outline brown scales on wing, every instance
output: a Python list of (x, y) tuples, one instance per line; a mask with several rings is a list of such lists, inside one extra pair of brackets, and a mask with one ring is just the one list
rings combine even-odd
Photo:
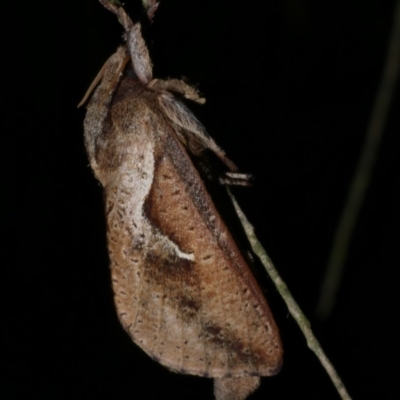
[[(201, 301), (196, 320), (190, 322), (197, 324), (199, 338), (204, 344), (205, 351), (215, 359), (210, 360), (205, 372), (209, 376), (241, 375), (245, 372), (258, 375), (270, 375), (279, 371), (281, 360), (280, 345), (276, 327), (268, 307), (250, 272), (213, 204), (197, 172), (174, 134), (170, 132), (157, 150), (153, 185), (145, 204), (146, 215), (154, 226), (175, 242), (182, 251), (193, 254), (195, 261), (188, 272), (197, 278), (194, 283), (199, 285), (199, 289), (194, 286), (194, 298), (200, 297)], [(180, 287), (171, 287), (178, 300), (180, 296)], [(193, 289), (188, 286), (184, 289), (188, 292)], [(186, 372), (190, 372), (189, 365)]]
[[(143, 131), (138, 135), (132, 125), (128, 126), (118, 118), (122, 111), (146, 121), (148, 142), (154, 143), (154, 170), (139, 173), (154, 174), (150, 189), (143, 204), (141, 220), (136, 222), (141, 225), (145, 236), (132, 235), (132, 221), (127, 216), (126, 210), (109, 214), (109, 241), (117, 239), (117, 243), (111, 245), (111, 258), (115, 265), (114, 276), (119, 275), (115, 288), (117, 308), (125, 314), (123, 322), (133, 339), (141, 345), (145, 351), (170, 368), (183, 372), (212, 377), (251, 375), (270, 375), (276, 373), (280, 366), (280, 345), (276, 327), (268, 307), (246, 265), (212, 203), (198, 174), (173, 131), (173, 126), (163, 117), (149, 109), (138, 111), (136, 96), (146, 97), (146, 104), (156, 104), (157, 94), (126, 77), (117, 91), (107, 119), (114, 125), (106, 131), (107, 140), (127, 146), (126, 136), (130, 138), (128, 144), (137, 150), (143, 140)], [(132, 186), (132, 194), (120, 181), (117, 196), (107, 190), (107, 201), (113, 196), (113, 203), (119, 203), (122, 198), (127, 202), (139, 183)], [(138, 170), (139, 151), (135, 150), (134, 159), (128, 156), (118, 168), (125, 170)], [(162, 237), (169, 238), (186, 257), (181, 257), (163, 241)], [(126, 311), (133, 307), (135, 311), (128, 319)], [(125, 154), (132, 154), (132, 150), (125, 148), (119, 150)], [(121, 291), (131, 295), (123, 298), (117, 293)], [(121, 231), (126, 232), (121, 239)]]

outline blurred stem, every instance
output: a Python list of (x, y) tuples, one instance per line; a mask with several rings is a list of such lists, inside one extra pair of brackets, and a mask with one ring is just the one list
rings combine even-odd
[(394, 92), (399, 71), (400, 53), (400, 0), (398, 0), (394, 12), (394, 21), (388, 49), (386, 61), (367, 130), (367, 134), (349, 191), (347, 200), (338, 224), (320, 291), (320, 296), (316, 310), (317, 316), (321, 319), (326, 319), (330, 314), (333, 308), (336, 296), (341, 280), (353, 232), (370, 183), (372, 171), (376, 160), (387, 117)]
[(306, 339), (308, 347), (314, 352), (327, 372), (342, 399), (345, 400), (352, 400), (347, 392), (345, 387), (334, 367), (325, 354), (321, 346), (311, 330), (310, 323), (307, 319), (294, 299), (285, 283), (283, 281), (266, 252), (258, 240), (255, 234), (254, 228), (249, 222), (228, 187), (227, 190), (250, 243), (253, 251), (260, 259), (266, 270), (286, 304), (290, 313), (297, 323)]

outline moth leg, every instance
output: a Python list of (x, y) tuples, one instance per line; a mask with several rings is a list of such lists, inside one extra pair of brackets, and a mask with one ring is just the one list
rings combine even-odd
[(141, 26), (139, 22), (135, 23), (134, 24), (123, 8), (111, 3), (107, 0), (100, 0), (100, 3), (106, 8), (116, 14), (125, 31), (126, 40), (129, 52), (131, 57), (133, 69), (137, 77), (142, 83), (147, 84), (152, 80), (152, 64), (146, 44), (141, 34)]
[(160, 3), (156, 0), (149, 0), (145, 3), (147, 4), (144, 4), (145, 2), (142, 3), (145, 5), (148, 18), (150, 22), (152, 22), (154, 15), (158, 8), (159, 4)]
[(182, 80), (176, 79), (170, 79), (166, 80), (158, 79), (154, 79), (148, 86), (158, 90), (162, 90), (167, 91), (172, 93), (176, 93), (181, 95), (185, 98), (189, 100), (194, 101), (200, 104), (204, 104), (206, 100), (202, 97), (200, 97), (198, 91), (193, 87)]
[(219, 179), (219, 183), (223, 185), (236, 186), (252, 186), (253, 176), (252, 174), (241, 173), (227, 172), (220, 176)]

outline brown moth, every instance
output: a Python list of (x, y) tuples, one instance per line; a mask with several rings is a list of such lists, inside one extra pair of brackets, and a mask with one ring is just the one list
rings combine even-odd
[[(126, 41), (107, 61), (95, 82), (98, 86), (89, 103), (84, 125), (86, 147), (92, 170), (104, 188), (107, 223), (107, 236), (116, 309), (121, 323), (134, 342), (150, 356), (171, 370), (182, 373), (214, 378), (215, 397), (220, 400), (244, 399), (258, 387), (261, 376), (275, 375), (282, 365), (282, 347), (277, 327), (261, 291), (210, 198), (201, 179), (188, 154), (199, 154), (204, 148), (213, 151), (230, 169), (232, 179), (238, 178), (235, 165), (229, 160), (179, 97), (201, 102), (196, 90), (182, 81), (174, 79), (163, 81), (152, 78), (152, 66), (147, 47), (142, 37), (140, 24), (132, 22), (123, 9), (105, 0), (99, 0), (105, 7), (115, 13), (125, 29)], [(151, 16), (158, 5), (153, 5), (147, 12)], [(130, 67), (134, 72), (125, 73)]]

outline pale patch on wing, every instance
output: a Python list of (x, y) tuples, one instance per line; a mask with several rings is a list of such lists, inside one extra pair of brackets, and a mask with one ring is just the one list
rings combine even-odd
[(179, 258), (185, 259), (193, 262), (195, 261), (195, 257), (193, 253), (188, 253), (182, 252), (176, 244), (167, 237), (163, 235), (166, 240), (168, 240), (168, 241), (170, 245), (174, 250), (176, 254)]

